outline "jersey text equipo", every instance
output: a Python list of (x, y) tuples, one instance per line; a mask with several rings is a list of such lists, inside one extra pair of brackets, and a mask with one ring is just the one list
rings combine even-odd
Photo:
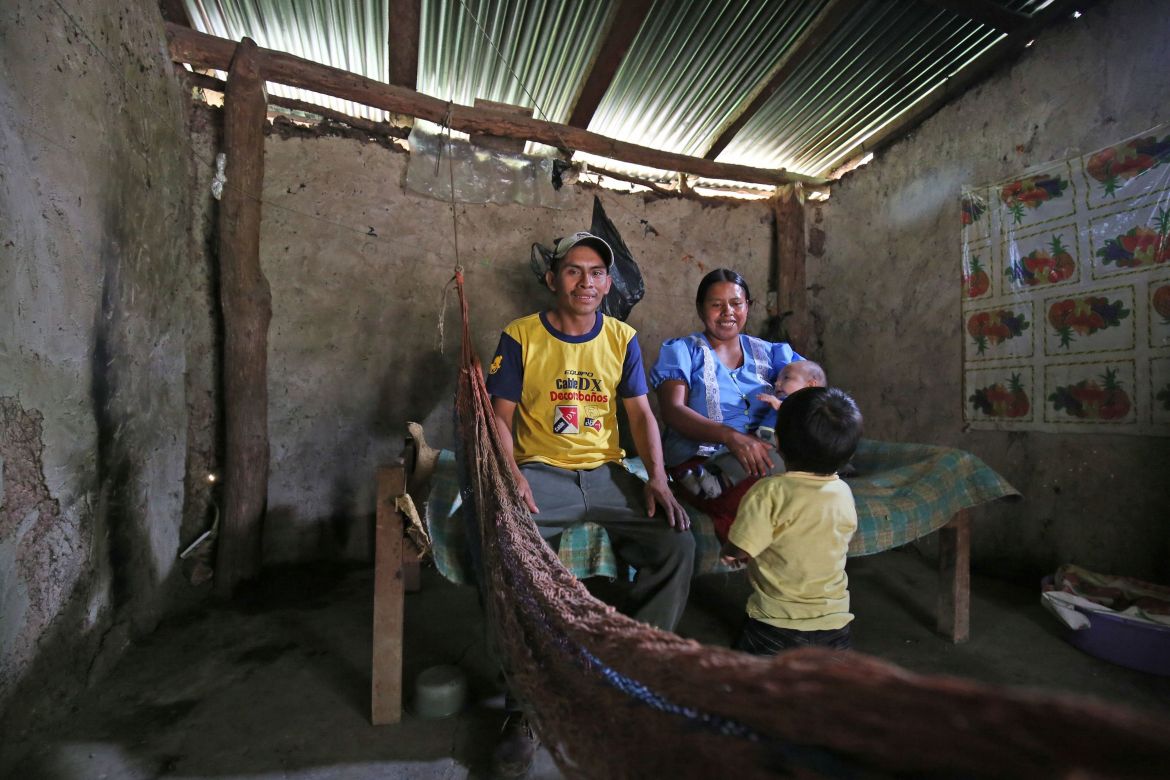
[(588, 403), (609, 404), (609, 394), (589, 393), (577, 391), (565, 391), (559, 392), (554, 390), (549, 393), (550, 401), (570, 401), (574, 400)]

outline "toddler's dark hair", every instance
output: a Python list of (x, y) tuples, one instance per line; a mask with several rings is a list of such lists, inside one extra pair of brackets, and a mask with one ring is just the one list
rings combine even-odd
[(855, 451), (862, 433), (862, 416), (854, 400), (840, 388), (806, 387), (789, 396), (780, 407), (777, 426), (778, 448), (789, 471), (805, 471), (823, 475), (833, 474), (847, 463)]

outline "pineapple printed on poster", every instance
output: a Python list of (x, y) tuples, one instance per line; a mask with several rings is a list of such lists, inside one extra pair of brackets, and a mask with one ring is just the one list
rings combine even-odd
[(1048, 392), (1045, 407), (1045, 421), (1068, 424), (1091, 423), (1132, 424), (1136, 418), (1134, 399), (1134, 364), (1128, 361), (1114, 363), (1084, 363), (1046, 366), (1046, 385)]
[(1027, 422), (1033, 419), (1033, 392), (1032, 371), (1029, 366), (1009, 366), (969, 371), (967, 377), (968, 395), (965, 406), (965, 418), (970, 421), (995, 422)]
[(965, 251), (961, 277), (963, 301), (990, 298), (992, 293), (990, 266), (990, 245), (969, 246)]
[(1088, 352), (1129, 351), (1135, 347), (1134, 311), (1134, 292), (1131, 286), (1096, 291), (1091, 294), (1078, 294), (1047, 299), (1042, 303), (1046, 313), (1045, 350), (1047, 355), (1079, 354)]
[(1003, 306), (986, 310), (969, 311), (966, 316), (967, 359), (972, 361), (996, 359), (1008, 357), (1029, 357), (1032, 352), (1032, 316), (1030, 303)]
[(1066, 224), (1059, 227), (1027, 236), (1015, 237), (1006, 246), (1003, 253), (1008, 259), (1004, 272), (1006, 289), (1011, 292), (1080, 281), (1080, 263), (1077, 255), (1077, 230), (1074, 224)]
[(1150, 182), (1152, 177), (1148, 175), (1160, 166), (1170, 162), (1170, 135), (1164, 130), (1154, 134), (1131, 139), (1099, 151), (1082, 159), (1086, 183), (1086, 203), (1090, 209), (1100, 208), (1145, 195), (1153, 188), (1161, 188), (1165, 182)]
[(1059, 219), (1066, 218), (1075, 213), (1075, 191), (1068, 163), (1062, 163), (1009, 181), (999, 186), (998, 194), (1001, 226), (1008, 232), (1025, 229)]

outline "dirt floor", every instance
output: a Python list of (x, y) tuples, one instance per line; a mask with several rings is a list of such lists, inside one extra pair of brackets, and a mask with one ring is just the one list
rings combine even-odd
[[(404, 678), (408, 689), (421, 670), (436, 664), (458, 664), (469, 678), (471, 703), (458, 717), (428, 721), (408, 712), (399, 726), (372, 727), (369, 722), (372, 571), (301, 568), (270, 572), (256, 591), (236, 606), (202, 608), (165, 622), (153, 636), (131, 648), (109, 677), (79, 696), (70, 712), (54, 720), (31, 712), (24, 733), (5, 734), (0, 750), (0, 776), (18, 778), (288, 778), (321, 780), (347, 778), (483, 778), (501, 718), (500, 682), (486, 649), (477, 595), (471, 588), (453, 585), (425, 569), (422, 591), (408, 595)], [(1039, 606), (1038, 589), (975, 576), (973, 584), (971, 641), (955, 646), (933, 633), (934, 569), (913, 548), (849, 562), (855, 620), (854, 647), (919, 672), (956, 674), (990, 682), (1087, 695), (1165, 717), (1170, 714), (1170, 679), (1134, 672), (1082, 654), (1062, 641), (1056, 621)], [(730, 644), (748, 589), (743, 574), (711, 575), (696, 581), (679, 633), (712, 644)], [(533, 777), (561, 777), (547, 753), (540, 753)]]

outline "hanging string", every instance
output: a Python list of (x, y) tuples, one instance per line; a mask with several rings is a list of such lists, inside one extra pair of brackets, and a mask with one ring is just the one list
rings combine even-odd
[[(437, 346), (440, 354), (444, 354), (444, 337), (445, 317), (448, 299), (453, 284), (462, 285), (463, 266), (461, 262), (458, 239), (458, 231), (457, 212), (455, 200), (454, 165), (453, 143), (451, 133), (451, 117), (453, 102), (448, 100), (443, 121), (444, 130), (446, 135), (449, 176), (449, 201), (452, 220), (455, 264), (452, 278), (444, 285), (438, 319), (437, 336)], [(436, 159), (436, 174), (437, 176), (442, 153), (443, 144), (440, 144), (438, 157)]]

